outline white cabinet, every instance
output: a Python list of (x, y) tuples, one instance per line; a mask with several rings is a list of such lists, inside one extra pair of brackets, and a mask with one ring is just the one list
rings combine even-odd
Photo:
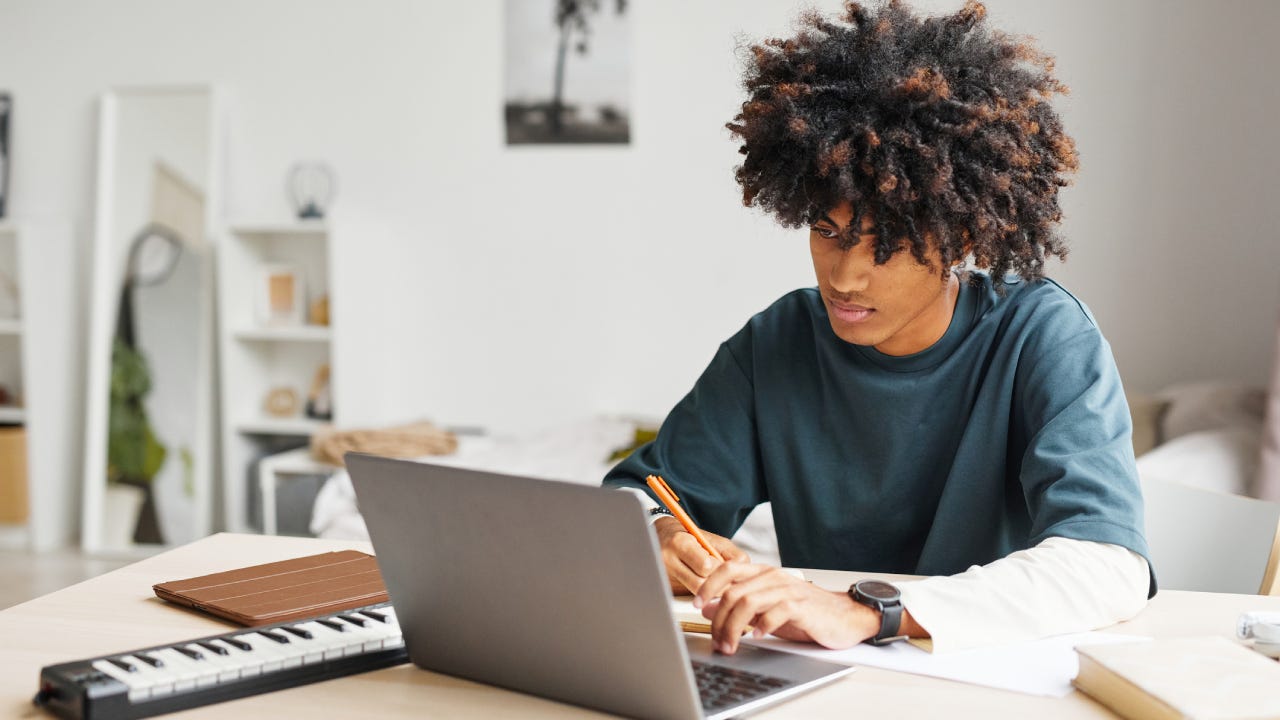
[[(249, 473), (252, 462), (292, 441), (301, 444), (328, 421), (307, 410), (332, 411), (332, 385), (336, 376), (331, 366), (333, 329), (314, 305), (328, 300), (330, 275), (329, 230), (321, 221), (278, 224), (230, 224), (219, 250), (219, 287), (223, 498), (227, 529), (238, 532), (249, 531)], [(316, 407), (308, 408), (308, 398), (318, 389), (322, 392)]]

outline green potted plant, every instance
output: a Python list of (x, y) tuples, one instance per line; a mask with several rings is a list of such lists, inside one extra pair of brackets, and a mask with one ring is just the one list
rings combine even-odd
[(118, 523), (124, 533), (131, 533), (134, 543), (163, 543), (163, 536), (159, 528), (151, 482), (163, 466), (168, 450), (158, 440), (150, 424), (143, 401), (151, 389), (150, 371), (146, 359), (137, 348), (117, 337), (113, 343), (111, 373), (108, 436), (108, 488), (114, 497), (108, 499), (108, 522)]

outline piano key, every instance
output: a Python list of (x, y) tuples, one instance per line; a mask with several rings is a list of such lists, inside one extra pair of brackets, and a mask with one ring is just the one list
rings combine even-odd
[(290, 641), (286, 635), (277, 631), (269, 630), (259, 630), (257, 634), (268, 638), (279, 644), (288, 644)]
[(386, 623), (390, 622), (389, 617), (385, 614), (375, 610), (360, 610), (359, 614), (369, 617), (379, 622)]
[(132, 665), (118, 658), (108, 658), (106, 661), (114, 665), (118, 668), (126, 672), (135, 672), (136, 668)]
[(122, 669), (119, 664), (110, 659), (104, 660), (96, 660), (91, 663), (92, 667), (107, 675), (116, 679), (123, 683), (130, 688), (134, 687), (135, 678), (134, 674), (127, 670)]
[(262, 662), (252, 653), (253, 647), (244, 642), (231, 642), (232, 638), (225, 636), (210, 642), (215, 645), (221, 645), (229, 651), (226, 655), (210, 656), (210, 661), (215, 663), (219, 669), (217, 679), (219, 683), (237, 679), (243, 675), (245, 668), (260, 666)]
[(354, 624), (360, 627), (364, 627), (369, 624), (370, 620), (360, 615), (350, 614), (339, 614), (337, 617), (344, 621)]
[(221, 641), (226, 643), (240, 650), (248, 652), (253, 649), (253, 646), (243, 639), (243, 636), (238, 636), (234, 637), (228, 636), (221, 638)]
[(143, 662), (134, 655), (124, 656), (125, 661), (133, 661), (138, 669), (139, 681), (149, 684), (150, 697), (161, 696), (171, 694), (174, 688), (174, 679), (155, 668)]
[[(246, 653), (228, 646), (218, 644), (214, 646), (226, 651), (224, 654), (207, 654), (205, 661), (211, 664), (217, 671), (214, 679), (214, 683), (227, 682), (236, 678), (245, 678), (261, 674), (262, 659), (250, 653)], [(203, 679), (198, 681), (197, 685), (208, 684)]]
[(354, 625), (350, 626), (350, 630), (346, 633), (351, 639), (343, 649), (343, 656), (355, 655), (363, 652), (381, 649), (382, 643), (388, 633), (385, 625), (375, 625), (370, 621), (366, 621), (368, 626)]
[(289, 656), (285, 647), (255, 632), (255, 633), (234, 636), (239, 640), (251, 646), (251, 654), (262, 657), (262, 673), (268, 673), (284, 669), (284, 662)]
[(166, 674), (174, 679), (174, 692), (179, 693), (189, 691), (196, 687), (198, 679), (205, 676), (216, 677), (218, 670), (210, 664), (198, 662), (183, 655), (173, 648), (167, 648), (162, 650), (152, 651), (153, 655), (164, 663), (163, 668)]
[(341, 632), (350, 630), (353, 627), (349, 624), (336, 621), (329, 618), (317, 618), (316, 622), (333, 630)]
[(349, 642), (349, 635), (326, 627), (313, 620), (297, 624), (299, 630), (307, 632), (311, 639), (306, 640), (300, 640), (301, 646), (306, 652), (303, 657), (303, 664), (312, 664), (323, 661), (327, 650), (337, 649), (336, 656), (341, 657), (341, 648)]
[(178, 645), (171, 648), (192, 660), (203, 660), (205, 654), (191, 646)]
[(297, 626), (282, 626), (281, 630), (300, 638), (309, 640), (314, 638), (311, 631)]
[(136, 652), (134, 656), (155, 668), (159, 668), (163, 666), (163, 661), (158, 659), (151, 655), (146, 653)]
[(205, 641), (194, 643), (217, 655), (225, 656), (229, 655), (229, 649), (223, 645)]

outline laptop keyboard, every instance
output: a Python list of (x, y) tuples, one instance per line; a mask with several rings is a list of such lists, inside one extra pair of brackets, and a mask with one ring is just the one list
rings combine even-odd
[(708, 712), (716, 711), (730, 706), (749, 701), (789, 685), (789, 681), (779, 678), (694, 660), (692, 664), (703, 709)]

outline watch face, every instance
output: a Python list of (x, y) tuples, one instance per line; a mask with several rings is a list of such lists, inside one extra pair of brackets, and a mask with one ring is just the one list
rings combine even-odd
[(898, 600), (901, 594), (896, 587), (886, 582), (875, 580), (864, 580), (856, 583), (856, 589), (864, 595), (873, 599), (885, 602)]

